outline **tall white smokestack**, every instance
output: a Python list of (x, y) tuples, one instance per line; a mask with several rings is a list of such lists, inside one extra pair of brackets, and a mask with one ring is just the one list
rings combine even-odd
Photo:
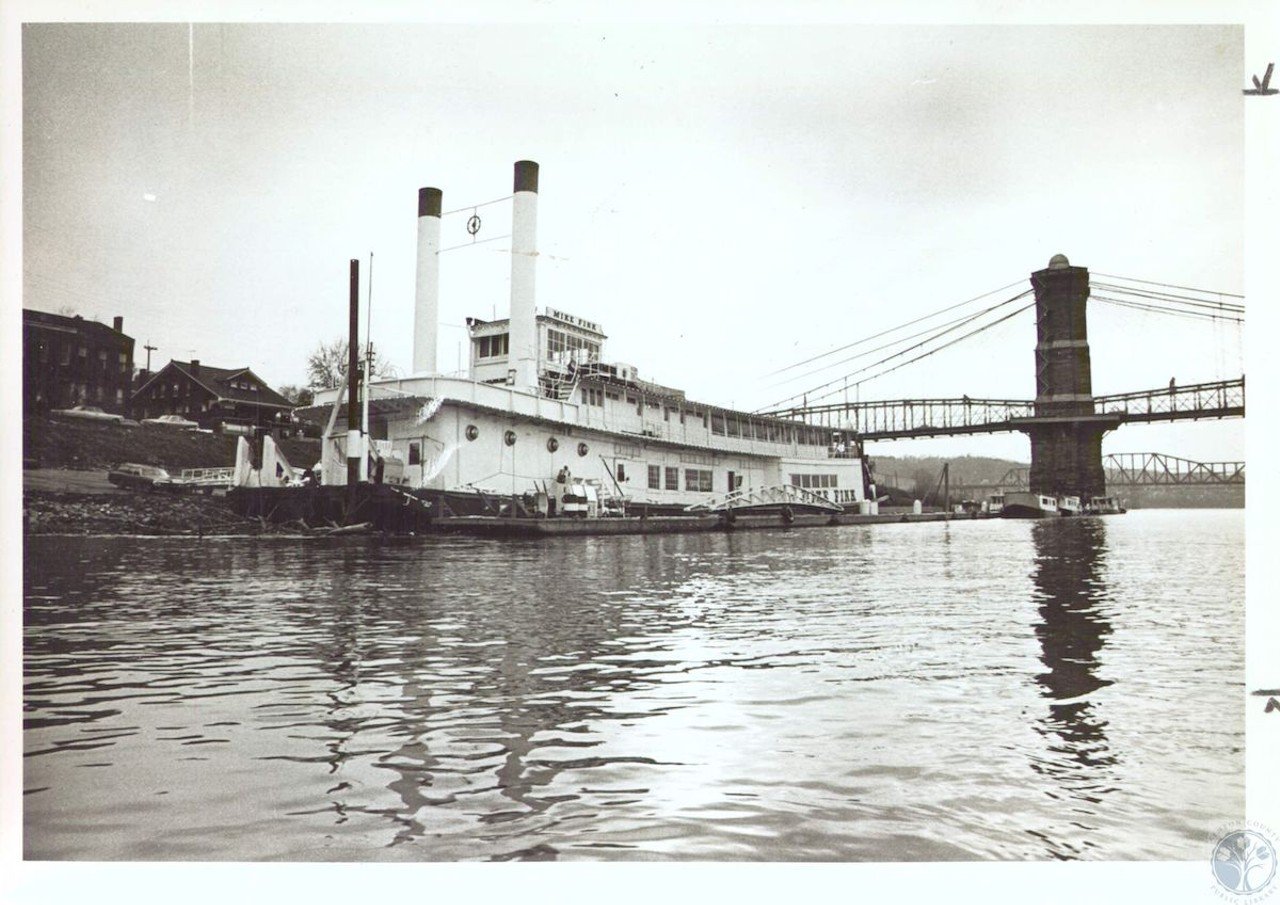
[(439, 260), (441, 225), (442, 193), (440, 189), (427, 187), (419, 189), (418, 202), (418, 236), (414, 326), (413, 373), (437, 373), (437, 346), (439, 315)]
[(514, 193), (512, 223), (511, 286), (509, 332), (509, 367), (515, 370), (515, 386), (537, 389), (539, 362), (535, 304), (536, 238), (538, 175), (538, 164), (531, 161), (517, 161), (514, 166)]

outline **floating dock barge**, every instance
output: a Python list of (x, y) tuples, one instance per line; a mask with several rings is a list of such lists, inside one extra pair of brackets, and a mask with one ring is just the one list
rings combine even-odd
[(923, 512), (891, 512), (864, 514), (854, 511), (821, 511), (793, 506), (727, 508), (713, 512), (673, 514), (647, 513), (611, 516), (577, 517), (568, 516), (548, 517), (529, 512), (526, 499), (486, 498), (491, 512), (457, 514), (444, 502), (424, 499), (387, 485), (359, 484), (354, 510), (350, 508), (346, 487), (244, 487), (228, 490), (227, 503), (243, 516), (285, 524), (297, 522), (313, 527), (359, 524), (374, 532), (400, 534), (442, 534), (453, 533), (493, 536), (567, 536), (676, 533), (837, 526), (975, 519), (990, 517), (987, 513)]

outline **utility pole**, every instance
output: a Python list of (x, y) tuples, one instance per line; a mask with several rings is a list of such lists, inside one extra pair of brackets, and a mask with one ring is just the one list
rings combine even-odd
[(149, 341), (142, 347), (147, 351), (146, 364), (146, 371), (150, 374), (150, 366), (151, 352), (157, 350), (158, 347), (151, 345), (150, 346)]

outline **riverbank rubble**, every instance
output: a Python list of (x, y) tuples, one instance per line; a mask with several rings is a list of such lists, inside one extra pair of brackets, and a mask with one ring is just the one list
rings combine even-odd
[(122, 534), (165, 536), (312, 534), (313, 530), (297, 524), (274, 524), (261, 519), (241, 517), (229, 509), (222, 498), (215, 496), (125, 492), (104, 494), (28, 490), (24, 495), (24, 533), (30, 535), (49, 534), (89, 535)]

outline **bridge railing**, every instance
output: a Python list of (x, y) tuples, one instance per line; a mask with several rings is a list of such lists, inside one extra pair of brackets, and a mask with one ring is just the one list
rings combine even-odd
[(959, 398), (893, 400), (847, 403), (803, 407), (772, 413), (780, 417), (801, 418), (812, 424), (844, 430), (853, 430), (866, 440), (893, 436), (927, 436), (931, 434), (961, 434), (1013, 429), (1014, 420), (1030, 417), (1034, 414), (1034, 403), (1026, 401)]
[[(813, 425), (856, 432), (863, 440), (874, 440), (1024, 430), (1035, 421), (1035, 403), (1025, 400), (959, 398), (885, 400), (804, 406), (766, 413), (773, 416), (804, 420)], [(1237, 379), (1094, 397), (1094, 409), (1097, 415), (1119, 415), (1122, 421), (1135, 422), (1234, 417), (1244, 416), (1245, 396), (1244, 377)]]
[(1243, 415), (1245, 403), (1244, 377), (1233, 380), (1196, 384), (1181, 387), (1171, 384), (1170, 388), (1094, 397), (1096, 413), (1123, 415), (1126, 421), (1149, 421), (1212, 417), (1216, 414), (1222, 417)]

